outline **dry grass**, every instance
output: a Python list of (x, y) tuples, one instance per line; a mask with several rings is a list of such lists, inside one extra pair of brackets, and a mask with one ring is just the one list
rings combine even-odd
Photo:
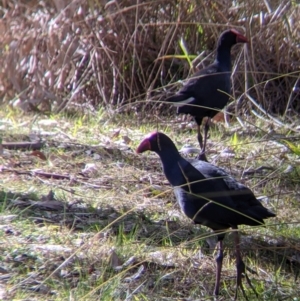
[[(0, 199), (1, 274), (0, 281), (1, 300), (118, 300), (210, 300), (214, 283), (214, 254), (208, 243), (212, 243), (210, 231), (204, 227), (196, 227), (181, 214), (170, 189), (161, 171), (158, 158), (153, 154), (138, 156), (133, 152), (144, 134), (154, 128), (167, 132), (180, 148), (187, 143), (196, 146), (195, 133), (187, 134), (180, 124), (172, 124), (170, 120), (158, 125), (140, 122), (138, 128), (132, 118), (107, 120), (107, 114), (88, 116), (78, 119), (54, 116), (48, 120), (40, 116), (25, 117), (3, 108), (1, 112), (1, 127), (3, 140), (8, 141), (26, 140), (30, 137), (39, 137), (46, 143), (42, 152), (48, 160), (42, 160), (30, 151), (5, 150), (2, 154), (0, 180), (2, 191)], [(247, 265), (256, 271), (258, 275), (249, 275), (262, 300), (297, 300), (299, 293), (299, 227), (299, 209), (298, 203), (299, 171), (295, 155), (289, 153), (283, 145), (263, 137), (261, 130), (245, 131), (236, 125), (232, 132), (223, 130), (222, 136), (212, 129), (209, 150), (214, 145), (215, 153), (209, 153), (212, 162), (227, 169), (238, 178), (252, 188), (256, 195), (264, 195), (268, 197), (263, 204), (277, 213), (277, 218), (268, 220), (266, 228), (241, 227), (243, 253)], [(222, 276), (220, 300), (228, 300), (233, 296), (235, 285), (235, 269), (232, 236), (228, 234), (225, 241), (226, 251)], [(35, 170), (63, 175), (71, 175), (70, 179), (51, 179), (32, 172)], [(240, 177), (247, 171), (262, 165), (274, 168), (255, 175)], [(250, 300), (256, 297), (247, 285), (246, 292)], [(284, 173), (288, 166), (294, 166), (294, 170)]]
[(3, 101), (19, 107), (26, 111), (59, 112), (75, 105), (76, 110), (87, 110), (96, 105), (133, 110), (132, 102), (146, 101), (148, 110), (156, 106), (155, 102), (164, 100), (166, 86), (170, 83), (186, 77), (190, 72), (187, 62), (174, 56), (182, 53), (179, 44), (180, 37), (184, 39), (190, 54), (201, 54), (193, 63), (201, 68), (211, 62), (211, 53), (214, 48), (219, 33), (226, 28), (233, 27), (245, 32), (251, 41), (243, 55), (239, 47), (235, 52), (234, 99), (242, 95), (239, 104), (246, 110), (254, 106), (249, 100), (248, 95), (268, 112), (299, 111), (299, 50), (299, 5), (294, 1), (259, 0), (236, 2), (234, 6), (227, 1), (179, 1), (168, 0), (146, 1), (48, 1), (5, 1), (1, 9), (2, 18), (0, 22), (0, 45), (2, 50), (0, 58), (0, 96)]

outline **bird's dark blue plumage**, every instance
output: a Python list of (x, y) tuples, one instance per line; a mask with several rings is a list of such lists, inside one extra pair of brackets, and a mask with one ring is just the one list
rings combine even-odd
[[(156, 152), (159, 156), (161, 160), (164, 173), (169, 182), (174, 187), (174, 193), (182, 211), (191, 219), (196, 223), (207, 226), (217, 232), (219, 244), (219, 252), (217, 258), (217, 264), (216, 283), (214, 292), (217, 296), (219, 292), (219, 284), (223, 255), (222, 241), (225, 235), (224, 230), (231, 228), (237, 231), (238, 225), (243, 224), (253, 226), (264, 224), (264, 219), (274, 217), (275, 214), (263, 206), (256, 198), (251, 190), (244, 185), (240, 183), (222, 169), (207, 162), (196, 160), (187, 161), (179, 153), (176, 147), (170, 138), (164, 134), (159, 132), (155, 132), (150, 134), (142, 141), (137, 149), (138, 154), (148, 150)], [(245, 266), (241, 258), (239, 248), (238, 233), (235, 231), (235, 238), (237, 262), (237, 286), (242, 288), (241, 277), (242, 273), (245, 273)]]
[[(222, 230), (242, 224), (251, 225), (259, 225), (264, 223), (262, 219), (275, 216), (272, 212), (262, 206), (261, 202), (256, 199), (252, 191), (244, 185), (237, 181), (222, 169), (207, 162), (196, 160), (187, 161), (179, 153), (176, 147), (169, 137), (162, 133), (154, 133), (144, 140), (138, 149), (139, 152), (146, 150), (151, 150), (157, 153), (160, 157), (166, 177), (170, 183), (174, 188), (175, 195), (183, 212), (196, 223), (203, 224), (215, 230)], [(149, 143), (150, 147), (142, 148), (145, 144)]]
[(217, 53), (215, 61), (207, 67), (194, 74), (177, 93), (167, 98), (166, 101), (171, 103), (175, 106), (177, 106), (177, 114), (189, 114), (194, 117), (198, 128), (198, 140), (203, 153), (205, 152), (206, 140), (207, 136), (208, 126), (205, 130), (204, 143), (200, 132), (200, 128), (203, 118), (206, 117), (212, 118), (221, 110), (225, 107), (228, 102), (230, 97), (231, 87), (231, 47), (237, 43), (246, 43), (247, 39), (234, 29), (224, 31), (220, 36), (217, 45)]

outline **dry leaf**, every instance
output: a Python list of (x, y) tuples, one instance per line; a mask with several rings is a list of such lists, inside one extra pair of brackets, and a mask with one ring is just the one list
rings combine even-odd
[(115, 130), (115, 131), (111, 137), (113, 139), (118, 137), (120, 133), (120, 131), (122, 130), (119, 129)]
[(44, 153), (40, 151), (36, 150), (37, 151), (34, 151), (30, 154), (33, 156), (35, 156), (42, 160), (46, 161), (47, 159)]
[(132, 140), (127, 136), (122, 136), (122, 138), (124, 142), (124, 143), (129, 144), (130, 144)]
[(122, 261), (118, 256), (114, 250), (112, 250), (111, 253), (109, 261), (112, 268), (116, 268), (120, 266), (122, 266), (123, 262)]
[(212, 119), (214, 122), (218, 122), (225, 123), (225, 116), (224, 112), (218, 112)]

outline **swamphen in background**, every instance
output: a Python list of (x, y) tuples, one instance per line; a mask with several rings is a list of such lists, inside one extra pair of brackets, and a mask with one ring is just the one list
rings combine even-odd
[(231, 47), (238, 43), (246, 43), (247, 39), (240, 33), (234, 29), (230, 29), (223, 32), (220, 36), (217, 45), (217, 55), (214, 63), (194, 74), (176, 94), (166, 99), (167, 102), (173, 103), (173, 105), (178, 106), (177, 114), (189, 114), (194, 117), (195, 121), (197, 124), (197, 136), (201, 151), (198, 158), (202, 160), (207, 161), (205, 154), (206, 143), (209, 126), (209, 118), (206, 122), (204, 132), (204, 143), (200, 128), (203, 118), (206, 117), (212, 118), (221, 110), (225, 107), (229, 100), (229, 95), (231, 91)]
[(166, 135), (160, 132), (155, 132), (146, 136), (137, 149), (137, 153), (141, 153), (147, 151), (153, 151), (157, 153), (161, 159), (164, 173), (167, 179), (173, 187), (176, 198), (183, 213), (197, 224), (205, 225), (216, 232), (218, 240), (218, 254), (216, 258), (217, 267), (214, 294), (218, 295), (223, 256), (223, 249), (222, 242), (225, 236), (225, 230), (232, 227), (235, 238), (236, 260), (237, 274), (235, 300), (237, 297), (237, 292), (239, 286), (245, 296), (245, 294), (242, 284), (242, 274), (244, 273), (249, 284), (253, 288), (250, 281), (245, 272), (245, 265), (241, 257), (238, 230), (238, 225), (244, 224), (252, 226), (263, 225), (266, 218), (275, 217), (275, 214), (263, 206), (256, 198), (251, 190), (237, 181), (222, 169), (207, 162), (194, 159), (189, 162), (180, 155), (176, 147), (170, 138)]

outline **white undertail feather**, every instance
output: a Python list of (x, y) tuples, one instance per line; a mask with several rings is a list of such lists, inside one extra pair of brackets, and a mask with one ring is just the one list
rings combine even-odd
[(188, 104), (194, 101), (195, 99), (194, 97), (190, 97), (182, 101), (176, 102), (171, 103), (176, 107), (180, 107), (186, 105), (184, 104)]

